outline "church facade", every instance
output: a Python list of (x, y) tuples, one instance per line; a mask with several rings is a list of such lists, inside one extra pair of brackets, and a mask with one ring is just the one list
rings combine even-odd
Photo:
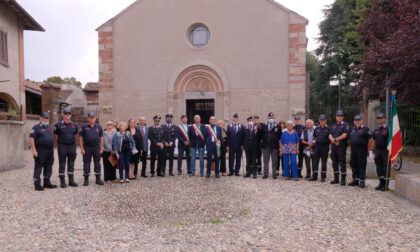
[(156, 114), (164, 115), (170, 113), (174, 115), (177, 122), (181, 115), (186, 114), (191, 122), (194, 114), (202, 115), (203, 121), (207, 121), (209, 116), (214, 114), (217, 118), (229, 121), (234, 113), (238, 113), (243, 121), (249, 116), (256, 114), (263, 118), (271, 111), (280, 119), (288, 119), (295, 115), (304, 116), (307, 97), (306, 51), (307, 43), (306, 31), (307, 19), (272, 0), (138, 0), (97, 29), (99, 42), (99, 116), (101, 123), (113, 118), (124, 120), (146, 116), (149, 121)]

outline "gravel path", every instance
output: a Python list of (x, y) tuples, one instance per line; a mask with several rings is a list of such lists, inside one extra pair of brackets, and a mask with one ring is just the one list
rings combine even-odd
[[(249, 179), (238, 177), (224, 177), (220, 179), (183, 176), (140, 179), (128, 184), (94, 185), (93, 176), (89, 187), (58, 189), (36, 192), (32, 189), (32, 167), (0, 173), (0, 251), (90, 251), (94, 250), (109, 251), (318, 251), (418, 251), (420, 247), (420, 218), (418, 209), (410, 205), (399, 203), (393, 193), (376, 192), (371, 186), (363, 190), (356, 188), (333, 186), (328, 183), (300, 181)], [(77, 182), (82, 183), (82, 171), (77, 169)], [(56, 165), (52, 181), (58, 183)], [(81, 167), (79, 154), (76, 167)], [(332, 173), (329, 167), (329, 178)]]

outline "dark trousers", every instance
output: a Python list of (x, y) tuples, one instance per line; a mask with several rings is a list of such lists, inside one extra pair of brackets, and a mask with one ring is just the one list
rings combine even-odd
[(220, 172), (222, 173), (226, 173), (226, 145), (224, 144), (223, 143), (221, 147), (220, 164)]
[(169, 160), (169, 174), (173, 174), (173, 169), (174, 151), (175, 147), (173, 146), (171, 147), (164, 147), (165, 159), (163, 170), (163, 174), (165, 174), (166, 170), (166, 160)]
[(76, 147), (73, 143), (72, 145), (58, 144), (58, 148), (59, 168), (59, 177), (64, 177), (65, 175), (65, 170), (66, 160), (67, 162), (67, 174), (69, 175), (73, 175), (74, 173), (74, 165), (76, 157)]
[(351, 148), (351, 154), (350, 163), (352, 170), (352, 176), (354, 181), (358, 180), (361, 181), (365, 181), (366, 177), (367, 154), (368, 152), (367, 148)]
[[(346, 152), (347, 146), (342, 143), (341, 142), (339, 146), (337, 146), (334, 144), (331, 145), (331, 154), (332, 164), (334, 172), (334, 174), (339, 174), (341, 171), (341, 175), (346, 175)], [(339, 169), (340, 167), (340, 171)]]
[(185, 146), (184, 144), (179, 143), (178, 148), (178, 161), (177, 159), (178, 167), (178, 173), (181, 174), (182, 172), (182, 162), (184, 154), (185, 152), (187, 164), (187, 174), (190, 174), (191, 172), (191, 159), (190, 150), (189, 146)]
[(252, 174), (256, 175), (257, 171), (257, 161), (258, 151), (259, 150), (250, 148), (251, 149), (245, 149), (246, 159), (246, 174), (249, 175), (252, 173)]
[(231, 148), (229, 150), (229, 173), (232, 174), (239, 174), (241, 165), (242, 151), (239, 147), (239, 149), (235, 149)]
[(142, 164), (141, 175), (144, 176), (146, 175), (147, 159), (148, 152), (143, 150), (140, 157)]
[[(297, 164), (298, 168), (298, 172), (300, 175), (303, 167), (303, 162), (305, 155), (303, 152), (303, 148), (299, 148), (302, 150), (299, 150), (299, 154), (297, 156), (298, 162)], [(301, 145), (303, 146), (300, 142), (300, 147)]]
[(95, 175), (99, 175), (101, 174), (100, 157), (100, 149), (99, 145), (97, 146), (88, 146), (84, 145), (85, 154), (83, 155), (84, 171), (84, 176), (89, 176), (90, 174), (90, 167), (92, 158), (93, 158), (94, 166), (94, 173)]
[(219, 175), (219, 158), (217, 153), (217, 149), (216, 145), (212, 145), (214, 146), (206, 146), (209, 147), (205, 149), (207, 149), (207, 175), (209, 176), (211, 173), (211, 169), (212, 161), (216, 162), (215, 163), (215, 174), (218, 175)]
[(33, 179), (36, 181), (40, 181), (40, 176), (43, 168), (43, 173), (44, 179), (50, 179), (50, 178), (52, 174), (52, 168), (54, 161), (54, 153), (53, 148), (49, 149), (41, 148), (37, 147), (36, 149), (38, 153), (38, 157), (34, 158), (34, 172)]
[(261, 146), (258, 146), (257, 154), (256, 163), (258, 171), (258, 172), (262, 172), (262, 150)]
[(381, 179), (389, 179), (391, 174), (390, 169), (391, 165), (389, 160), (388, 157), (388, 151), (386, 148), (382, 149), (375, 148), (375, 157), (374, 159), (376, 167), (378, 177)]
[(119, 152), (119, 170), (120, 180), (124, 179), (123, 178), (123, 170), (125, 170), (125, 176), (126, 180), (128, 177), (130, 166), (130, 162), (131, 152), (129, 151), (125, 152)]
[(312, 154), (308, 157), (305, 153), (304, 157), (306, 169), (306, 174), (307, 176), (311, 176), (311, 162), (314, 163), (314, 155)]
[(163, 149), (159, 148), (153, 148), (151, 151), (150, 157), (151, 159), (150, 164), (151, 174), (155, 174), (155, 162), (157, 159), (157, 170), (156, 170), (158, 175), (163, 175), (165, 162), (166, 162), (165, 157), (165, 153)]
[(326, 178), (327, 169), (327, 165), (329, 148), (329, 144), (319, 145), (321, 144), (316, 144), (314, 148), (314, 157), (312, 166), (313, 170), (313, 176), (317, 178), (318, 176), (319, 164), (320, 159), (322, 163), (321, 170), (321, 178)]
[(104, 181), (111, 181), (116, 179), (116, 171), (115, 167), (112, 166), (108, 159), (110, 157), (111, 153), (112, 152), (108, 152), (104, 151), (102, 154), (102, 158), (104, 170)]

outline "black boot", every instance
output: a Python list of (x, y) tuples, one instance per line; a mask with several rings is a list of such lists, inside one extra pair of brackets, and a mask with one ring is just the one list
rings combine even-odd
[(332, 184), (338, 184), (339, 182), (339, 174), (338, 173), (334, 173), (334, 179), (329, 183)]
[(376, 188), (375, 186), (375, 190), (382, 190), (385, 184), (385, 179), (381, 178), (379, 180), (379, 184)]
[(385, 180), (384, 178), (384, 185), (381, 189), (381, 191), (388, 191), (389, 189), (389, 179), (387, 179)]
[(311, 174), (310, 176), (311, 172), (312, 171), (308, 170), (307, 171), (305, 178), (306, 179), (307, 179), (311, 178)]
[(43, 185), (42, 187), (40, 181), (41, 180), (36, 180), (34, 183), (34, 189), (37, 191), (43, 191), (44, 189)]
[(44, 188), (52, 189), (57, 188), (57, 185), (51, 184), (50, 179), (44, 178)]
[(365, 181), (360, 181), (359, 184), (359, 188), (365, 188)]
[(68, 175), (69, 181), (68, 185), (72, 187), (78, 187), (78, 184), (74, 182), (74, 176), (75, 175), (72, 174)]
[(104, 182), (101, 180), (100, 175), (96, 175), (96, 184), (99, 185), (104, 185)]
[(253, 174), (253, 178), (256, 179), (257, 177), (257, 171), (254, 171)]
[(89, 184), (89, 176), (84, 176), (84, 182), (83, 186), (88, 186)]
[(358, 186), (359, 185), (359, 181), (358, 180), (354, 180), (347, 185), (349, 186)]
[(246, 173), (243, 177), (245, 178), (249, 178), (250, 177), (250, 173)]
[(316, 174), (312, 174), (314, 175), (307, 180), (309, 181), (317, 181), (317, 175)]
[(60, 178), (60, 187), (62, 188), (66, 188), (67, 186), (65, 181), (65, 177), (63, 176), (58, 177)]
[(346, 175), (341, 175), (341, 181), (340, 185), (343, 186), (347, 185), (346, 184)]
[(303, 178), (302, 173), (302, 169), (298, 169), (298, 176), (299, 178)]

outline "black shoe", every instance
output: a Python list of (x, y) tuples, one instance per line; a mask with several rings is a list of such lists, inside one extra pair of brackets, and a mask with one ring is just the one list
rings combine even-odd
[(240, 176), (240, 174), (239, 173), (235, 173), (235, 176)]
[(312, 177), (308, 174), (308, 175), (305, 176), (305, 179), (308, 179)]
[(341, 178), (341, 183), (340, 184), (341, 186), (345, 186), (346, 184), (346, 175), (342, 175)]
[(170, 173), (169, 176), (174, 176), (173, 173)]
[(253, 179), (257, 179), (257, 173), (254, 173), (253, 175)]
[(65, 177), (63, 176), (59, 177), (60, 179), (60, 187), (62, 188), (66, 188), (67, 186), (65, 181)]
[(146, 178), (148, 178), (148, 176), (144, 174), (142, 174), (141, 177)]
[(88, 186), (89, 184), (89, 177), (87, 176), (84, 177), (84, 182), (83, 186)]
[(349, 186), (358, 186), (359, 185), (359, 181), (358, 180), (354, 180), (347, 185)]
[(101, 180), (100, 175), (96, 175), (96, 184), (99, 185), (104, 185), (104, 182)]
[(298, 171), (298, 178), (303, 178), (302, 174), (302, 170), (300, 168)]
[(210, 178), (210, 175), (206, 175), (205, 178)]
[(262, 171), (258, 171), (258, 175), (262, 175)]
[(387, 183), (381, 188), (381, 191), (389, 191), (389, 187)]
[(230, 173), (226, 176), (234, 176), (234, 174), (232, 173)]
[(279, 177), (277, 175), (273, 175), (273, 179), (277, 179)]
[(309, 178), (308, 181), (317, 181), (317, 176), (313, 176)]
[(36, 181), (34, 184), (34, 189), (37, 191), (43, 191), (44, 189), (43, 185), (42, 187), (39, 181)]
[(214, 178), (220, 178), (220, 175), (218, 174), (214, 176), (216, 177)]
[(261, 178), (266, 179), (268, 178), (268, 175), (265, 175)]
[(375, 186), (375, 190), (382, 190), (385, 185), (385, 180), (381, 178), (380, 181), (379, 185), (376, 187)]
[[(151, 178), (153, 178), (155, 175), (156, 174), (151, 174)], [(147, 177), (147, 176), (146, 175), (146, 177)]]
[(51, 189), (57, 188), (57, 185), (51, 184), (50, 179), (44, 179), (44, 186), (42, 187), (46, 188)]
[(334, 174), (334, 179), (329, 183), (332, 184), (338, 184), (339, 182), (339, 174)]
[(74, 182), (74, 175), (70, 174), (69, 176), (68, 174), (69, 181), (68, 185), (71, 187), (78, 187), (78, 184)]
[(204, 174), (200, 174), (200, 177), (204, 177)]
[(359, 184), (359, 188), (365, 188), (365, 181), (360, 181)]
[(325, 182), (326, 179), (325, 178), (321, 178), (321, 182)]
[(250, 174), (248, 173), (243, 176), (245, 178), (249, 178), (250, 176)]

